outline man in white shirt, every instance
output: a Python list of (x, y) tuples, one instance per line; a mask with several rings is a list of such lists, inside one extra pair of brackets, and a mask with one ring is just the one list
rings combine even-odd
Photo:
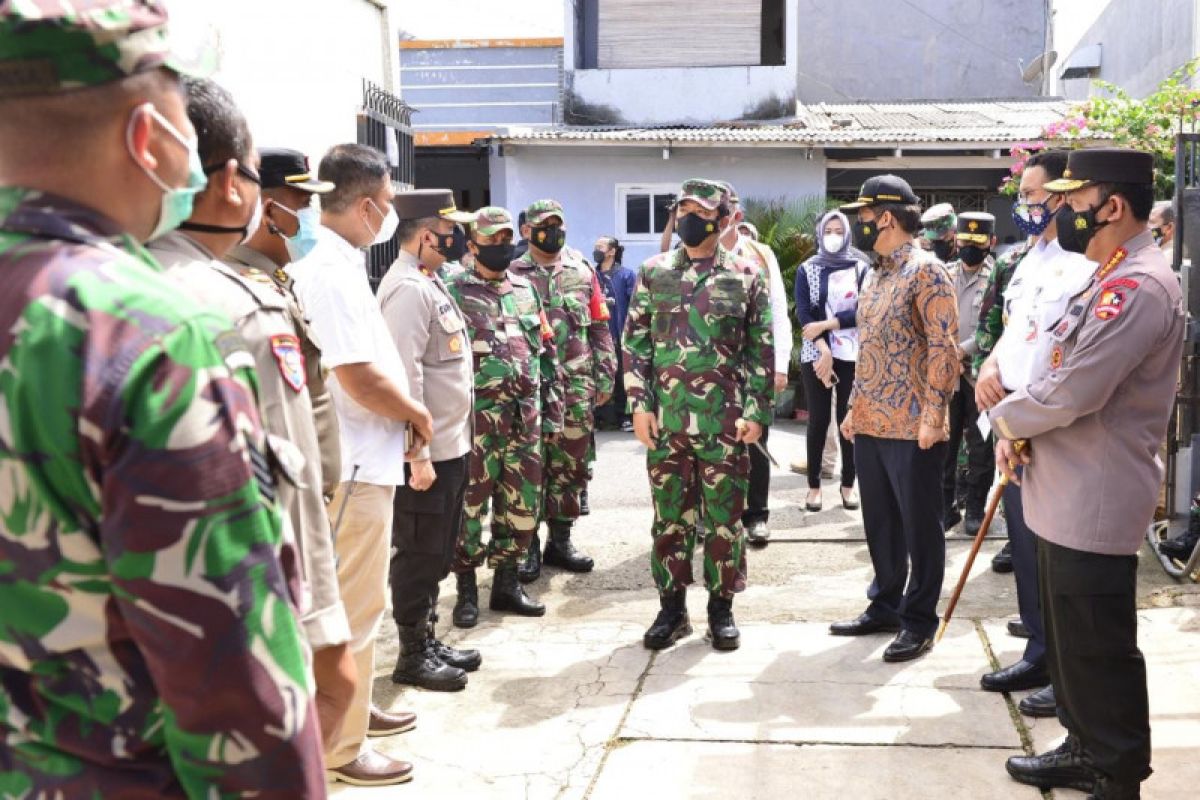
[[(995, 405), (1010, 392), (1024, 388), (1045, 374), (1053, 342), (1051, 327), (1064, 316), (1071, 298), (1088, 285), (1097, 265), (1082, 255), (1065, 251), (1060, 244), (1054, 214), (1064, 204), (1061, 196), (1046, 191), (1043, 184), (1062, 177), (1068, 159), (1065, 150), (1039, 152), (1029, 160), (1022, 176), (1018, 201), (1014, 207), (1014, 220), (1024, 232), (1037, 237), (1018, 265), (1003, 295), (1004, 330), (991, 353), (982, 364), (976, 386), (976, 402), (981, 413)], [(1003, 492), (1021, 620), (1030, 636), (1022, 658), (1014, 664), (982, 677), (981, 688), (990, 691), (1014, 691), (1033, 688), (1042, 690), (1020, 702), (1021, 711), (1031, 716), (1054, 716), (1055, 701), (1046, 662), (1046, 641), (1042, 615), (1039, 609), (1036, 536), (1024, 522), (1020, 485), (1010, 483)]]
[[(387, 578), (395, 486), (403, 484), (406, 452), (413, 453), (432, 439), (432, 417), (426, 408), (409, 396), (406, 374), (367, 278), (363, 248), (391, 239), (398, 222), (391, 200), (395, 196), (386, 159), (378, 150), (355, 144), (336, 145), (322, 160), (317, 176), (337, 187), (322, 198), (322, 215), (317, 244), (309, 255), (288, 267), (297, 292), (310, 317), (314, 337), (323, 354), (324, 365), (332, 371), (328, 384), (341, 429), (341, 482), (328, 508), (338, 560), (338, 581), (350, 626), (359, 685), (341, 730), (325, 752), (331, 777), (355, 785), (388, 785), (411, 779), (411, 766), (366, 747), (366, 736), (402, 732), (388, 724), (388, 715), (371, 707), (370, 694), (374, 676), (376, 632), (386, 606)], [(413, 435), (407, 436), (407, 424), (413, 425)]]
[[(739, 225), (743, 224), (745, 217), (739, 198), (732, 185), (724, 183), (729, 188), (731, 212), (728, 225), (721, 237), (721, 246), (733, 253), (759, 264), (768, 277), (774, 347), (774, 389), (777, 396), (787, 387), (793, 340), (791, 320), (787, 304), (788, 295), (776, 257), (769, 247), (739, 233)], [(769, 512), (768, 505), (771, 463), (758, 447), (749, 448), (751, 468), (745, 509), (741, 518), (747, 532), (747, 542), (753, 546), (766, 547), (770, 534), (768, 526)], [(766, 448), (769, 428), (764, 426), (761, 441)]]

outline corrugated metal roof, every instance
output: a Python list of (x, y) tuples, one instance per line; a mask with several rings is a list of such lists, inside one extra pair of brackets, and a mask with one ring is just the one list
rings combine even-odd
[(901, 102), (889, 103), (823, 104), (801, 107), (795, 118), (765, 122), (738, 121), (704, 126), (687, 124), (646, 127), (604, 127), (558, 126), (540, 129), (511, 128), (496, 139), (509, 142), (584, 141), (619, 143), (718, 143), (831, 145), (924, 143), (1011, 142), (1038, 138), (1046, 125), (1066, 117), (1071, 104), (1059, 99), (1045, 100), (1005, 100), (958, 103)]

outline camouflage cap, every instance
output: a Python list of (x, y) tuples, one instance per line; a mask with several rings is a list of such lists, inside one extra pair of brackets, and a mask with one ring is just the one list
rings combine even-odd
[(557, 216), (565, 223), (566, 219), (562, 206), (557, 200), (549, 199), (543, 199), (532, 203), (525, 211), (526, 218), (525, 223), (533, 227), (538, 227), (545, 224), (550, 217)]
[(921, 220), (924, 238), (932, 240), (941, 238), (947, 234), (955, 231), (957, 223), (957, 217), (953, 206), (949, 203), (940, 203), (931, 207), (921, 215)]
[(52, 93), (100, 85), (159, 68), (167, 68), (182, 74), (194, 74), (198, 69), (184, 66), (171, 50), (168, 32), (168, 15), (162, 0), (89, 0), (85, 2), (64, 3), (47, 0), (22, 0), (0, 4), (0, 97)]
[(691, 200), (710, 210), (716, 209), (722, 205), (729, 203), (731, 194), (727, 184), (709, 179), (695, 178), (683, 181), (677, 202), (681, 203), (686, 200)]
[(716, 181), (717, 185), (721, 186), (726, 192), (728, 196), (728, 202), (732, 204), (740, 204), (740, 199), (733, 185), (727, 181)]
[(511, 214), (503, 207), (489, 206), (480, 209), (476, 212), (470, 224), (473, 230), (481, 235), (490, 236), (507, 229), (515, 235), (515, 230)]

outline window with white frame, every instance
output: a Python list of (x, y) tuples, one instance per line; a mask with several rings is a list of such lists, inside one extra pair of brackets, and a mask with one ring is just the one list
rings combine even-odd
[(615, 218), (618, 228), (617, 237), (623, 241), (657, 241), (665, 229), (678, 188), (678, 184), (618, 184), (616, 188), (616, 201)]

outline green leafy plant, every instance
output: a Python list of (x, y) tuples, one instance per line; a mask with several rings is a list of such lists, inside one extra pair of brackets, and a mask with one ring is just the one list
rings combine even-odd
[(1155, 186), (1158, 197), (1171, 197), (1174, 192), (1175, 158), (1175, 135), (1182, 125), (1194, 128), (1200, 99), (1200, 91), (1188, 85), (1200, 66), (1200, 58), (1196, 58), (1178, 68), (1144, 99), (1134, 99), (1124, 90), (1107, 81), (1095, 81), (1094, 85), (1105, 93), (1074, 106), (1064, 119), (1047, 126), (1042, 132), (1043, 141), (1018, 143), (1009, 151), (1014, 159), (1010, 175), (1000, 187), (1002, 193), (1013, 196), (1017, 193), (1022, 172), (1029, 155), (1051, 144), (1071, 148), (1080, 147), (1100, 139), (1113, 146), (1130, 147), (1152, 152), (1155, 160)]

